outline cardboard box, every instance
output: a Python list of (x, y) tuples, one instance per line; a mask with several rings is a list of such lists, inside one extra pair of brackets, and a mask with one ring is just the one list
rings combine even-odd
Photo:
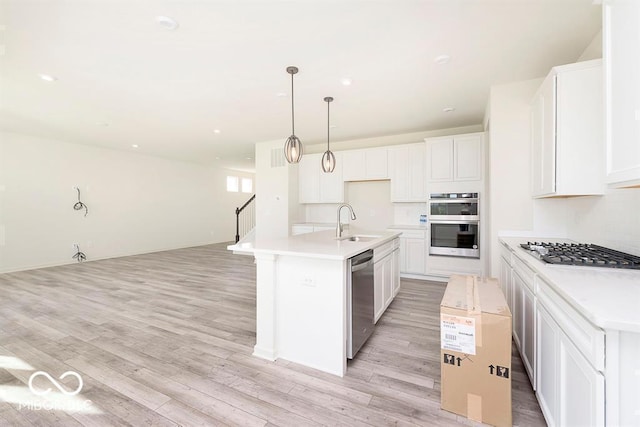
[(454, 276), (450, 279), (441, 303), (441, 408), (462, 415), (473, 420), (497, 426), (512, 426), (511, 379), (511, 339), (512, 323), (510, 311), (496, 279), (481, 279), (475, 276)]

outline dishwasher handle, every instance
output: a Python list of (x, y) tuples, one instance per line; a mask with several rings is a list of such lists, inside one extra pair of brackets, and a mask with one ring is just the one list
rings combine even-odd
[(373, 264), (373, 251), (369, 250), (352, 258), (351, 261), (351, 271), (354, 272), (361, 270), (370, 266)]

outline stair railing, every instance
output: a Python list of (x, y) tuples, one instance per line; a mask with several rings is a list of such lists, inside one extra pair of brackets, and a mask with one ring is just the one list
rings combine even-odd
[(255, 199), (256, 195), (254, 193), (251, 198), (240, 207), (235, 209), (236, 217), (236, 228), (235, 243), (239, 242), (240, 238), (245, 236), (249, 231), (255, 227)]

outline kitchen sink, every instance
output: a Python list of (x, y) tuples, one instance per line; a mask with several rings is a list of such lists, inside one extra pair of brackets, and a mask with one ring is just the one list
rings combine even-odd
[(338, 239), (339, 240), (343, 241), (358, 242), (368, 242), (379, 238), (382, 236), (376, 235), (353, 235), (349, 236), (344, 236)]

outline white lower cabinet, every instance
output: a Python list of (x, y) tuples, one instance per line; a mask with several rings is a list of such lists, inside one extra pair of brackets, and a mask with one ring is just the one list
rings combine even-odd
[(396, 229), (387, 231), (401, 231), (398, 263), (399, 273), (424, 275), (426, 271), (426, 231), (413, 229)]
[(541, 305), (537, 311), (538, 341), (538, 359), (539, 363), (537, 396), (545, 418), (549, 426), (605, 426), (605, 386), (604, 375), (595, 369), (580, 352), (545, 308)]
[(547, 422), (550, 427), (558, 425), (557, 421), (558, 403), (557, 382), (559, 338), (559, 327), (545, 309), (539, 306), (537, 313), (538, 340), (537, 347), (538, 372), (537, 379), (537, 397), (541, 408)]
[(500, 285), (506, 300), (513, 317), (513, 296), (512, 273), (511, 265), (510, 261), (511, 255), (509, 251), (502, 246), (503, 255), (500, 261)]
[(400, 247), (399, 238), (374, 249), (374, 305), (375, 323), (380, 318), (399, 290), (400, 286), (399, 267), (399, 257)]
[(522, 360), (531, 383), (533, 389), (536, 390), (536, 356), (535, 352), (536, 340), (536, 323), (535, 312), (536, 308), (535, 281), (535, 273), (515, 257), (513, 263), (512, 280), (514, 293), (514, 297), (512, 313), (514, 322), (513, 327), (514, 340), (520, 352)]

